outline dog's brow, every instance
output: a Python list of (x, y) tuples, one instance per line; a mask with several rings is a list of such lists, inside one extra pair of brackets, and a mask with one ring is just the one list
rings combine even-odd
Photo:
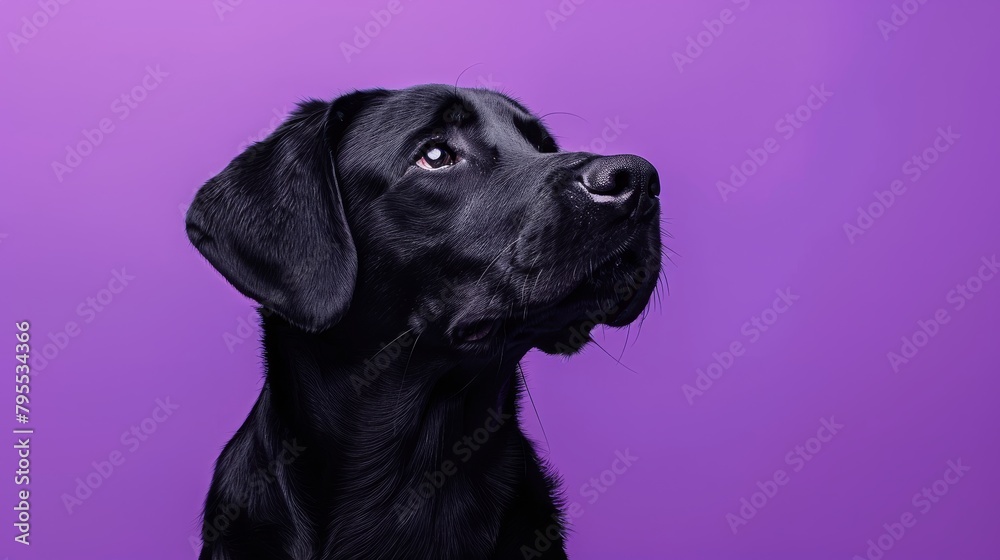
[(515, 126), (524, 138), (534, 145), (538, 145), (550, 139), (550, 135), (537, 118), (525, 118), (514, 114), (513, 119)]
[(533, 114), (526, 106), (516, 99), (505, 96), (502, 96), (505, 101), (514, 107), (526, 116), (532, 119)]
[(450, 127), (465, 127), (475, 121), (478, 117), (470, 102), (458, 96), (450, 95), (438, 101), (436, 105), (428, 107), (429, 111), (426, 115), (425, 120), (414, 128), (406, 135), (405, 144), (409, 145), (426, 139), (427, 135), (438, 135)]
[(448, 126), (452, 125), (461, 126), (469, 123), (475, 120), (477, 116), (476, 112), (470, 101), (458, 96), (450, 96), (442, 102), (436, 114), (435, 120), (437, 124)]

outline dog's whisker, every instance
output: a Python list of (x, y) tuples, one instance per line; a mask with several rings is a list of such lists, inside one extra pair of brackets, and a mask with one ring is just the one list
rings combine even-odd
[(500, 348), (500, 352), (497, 371), (494, 377), (497, 377), (502, 369), (504, 356), (504, 350), (506, 346), (506, 342), (507, 336), (506, 325), (503, 328), (503, 341)]
[(624, 355), (625, 350), (627, 346), (630, 334), (631, 324), (628, 324), (626, 331), (626, 338), (619, 356), (616, 360), (620, 363), (620, 361)]
[(493, 294), (488, 302), (486, 307), (488, 308), (492, 306), (493, 302), (499, 294), (499, 290), (493, 290)]
[(632, 343), (632, 347), (637, 342), (641, 334), (643, 324), (648, 314), (647, 310), (643, 310), (643, 312), (641, 313), (637, 329), (637, 335), (635, 339)]
[(473, 382), (477, 379), (482, 371), (480, 370), (477, 374), (472, 377), (466, 384), (452, 395), (454, 397), (458, 396), (470, 386), (471, 386)]
[(546, 113), (542, 115), (538, 118), (540, 121), (544, 121), (545, 118), (552, 115), (562, 115), (573, 116), (581, 120), (585, 123), (590, 123), (587, 119), (575, 113), (570, 112), (558, 111)]
[(525, 376), (522, 368), (519, 363), (516, 368), (520, 374), (525, 391), (528, 396), (530, 402), (542, 433), (546, 444), (546, 453), (551, 453), (551, 447), (545, 429), (538, 412), (527, 384)]
[(528, 294), (528, 298), (525, 302), (525, 306), (523, 319), (527, 321), (529, 304), (531, 302), (540, 277), (545, 271), (544, 266), (535, 276), (535, 280), (533, 281), (532, 286)]
[(668, 296), (670, 292), (669, 289), (669, 280), (667, 276), (665, 271), (661, 271), (658, 277), (662, 284), (658, 284), (657, 287), (658, 288), (662, 285)]
[[(524, 278), (524, 282), (522, 283), (521, 296), (521, 300), (524, 307), (524, 312), (523, 319), (527, 318), (528, 301), (525, 297), (525, 292), (528, 282), (531, 277), (531, 273), (537, 260), (541, 253), (537, 253), (534, 257)], [(511, 314), (513, 311), (513, 303), (511, 309)]]
[(629, 371), (638, 375), (640, 373), (626, 365), (616, 358), (611, 354), (601, 345), (591, 338), (590, 342), (594, 343), (598, 348), (619, 365)]
[(406, 374), (411, 360), (420, 337), (424, 333), (420, 333), (416, 338), (406, 362), (401, 378), (400, 385), (395, 404), (394, 409), (396, 413), (393, 420), (393, 436), (396, 436), (396, 421), (401, 415), (399, 412), (399, 405), (404, 386)]
[(505, 247), (499, 251), (495, 258), (490, 261), (481, 275), (474, 286), (477, 287), (489, 270), (500, 258), (503, 254), (505, 252), (512, 247), (519, 241), (516, 239)]
[(380, 355), (384, 351), (401, 338), (407, 334), (413, 331), (415, 329), (412, 327), (399, 335), (394, 339), (388, 343), (372, 356), (371, 359), (374, 359)]
[[(492, 294), (486, 306), (487, 309), (491, 307), (495, 299), (501, 294), (502, 288), (512, 275), (512, 271), (507, 271), (502, 281), (497, 283), (496, 287), (492, 288), (486, 291), (493, 293)], [(505, 316), (504, 319), (509, 318), (512, 310), (508, 310), (508, 315)]]
[(459, 94), (459, 89), (458, 85), (462, 77), (467, 71), (476, 66), (483, 64), (483, 62), (477, 62), (465, 68), (459, 75), (456, 79), (454, 86), (454, 92), (457, 97)]

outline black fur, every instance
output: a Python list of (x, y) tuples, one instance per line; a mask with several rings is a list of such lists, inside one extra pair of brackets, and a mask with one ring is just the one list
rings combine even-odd
[[(332, 102), (307, 101), (266, 140), (247, 149), (199, 191), (186, 219), (192, 244), (238, 289), (261, 304), (266, 383), (249, 417), (220, 455), (205, 506), (202, 559), (450, 559), (565, 558), (558, 486), (519, 427), (517, 412), (522, 378), (517, 363), (531, 347), (568, 355), (578, 350), (595, 324), (624, 326), (638, 317), (652, 293), (660, 268), (658, 181), (654, 168), (639, 157), (560, 152), (542, 123), (517, 102), (497, 92), (430, 85), (396, 91), (376, 90), (351, 93)], [(437, 161), (435, 146), (455, 153), (457, 164), (432, 171), (414, 164), (422, 157)]]

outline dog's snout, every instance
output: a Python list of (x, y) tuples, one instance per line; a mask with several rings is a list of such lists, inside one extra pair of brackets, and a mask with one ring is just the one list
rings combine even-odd
[(658, 174), (654, 166), (642, 157), (631, 155), (617, 155), (597, 158), (587, 163), (585, 167), (581, 170), (582, 182), (587, 191), (594, 195), (616, 197), (634, 194), (640, 198), (651, 199), (659, 195), (660, 187)]

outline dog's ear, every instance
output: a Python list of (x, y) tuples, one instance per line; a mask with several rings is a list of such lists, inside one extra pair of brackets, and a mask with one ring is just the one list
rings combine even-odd
[(315, 100), (301, 103), (296, 111), (268, 137), (248, 148), (199, 190), (186, 215), (187, 235), (201, 254), (238, 290), (301, 329), (316, 333), (337, 324), (350, 304), (357, 274), (357, 255), (344, 210), (334, 162), (337, 144), (352, 116), (365, 104), (366, 92), (355, 92), (330, 103)]

